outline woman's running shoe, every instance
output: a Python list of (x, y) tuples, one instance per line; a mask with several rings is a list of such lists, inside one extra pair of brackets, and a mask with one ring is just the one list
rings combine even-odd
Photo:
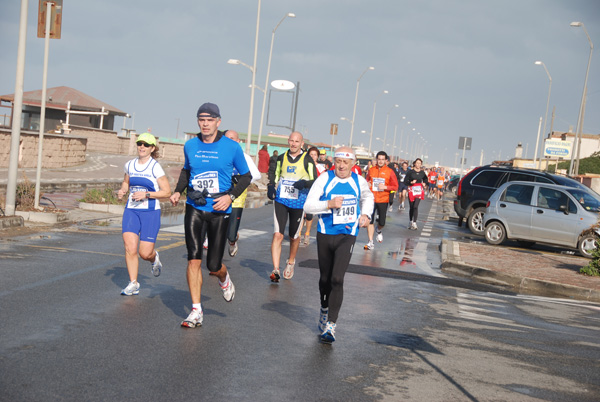
[(365, 250), (373, 250), (374, 248), (374, 243), (371, 241), (369, 241), (364, 247)]
[(152, 269), (151, 269), (154, 276), (156, 277), (160, 276), (161, 272), (162, 264), (160, 260), (158, 251), (156, 251), (156, 254), (154, 262), (152, 264)]

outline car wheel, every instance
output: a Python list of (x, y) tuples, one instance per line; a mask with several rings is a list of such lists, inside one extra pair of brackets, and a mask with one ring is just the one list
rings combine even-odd
[(475, 209), (474, 209), (467, 219), (468, 228), (472, 231), (471, 232), (477, 235), (483, 235), (485, 230), (484, 225), (484, 221), (485, 207), (480, 207)]
[(502, 223), (495, 221), (488, 224), (485, 229), (485, 238), (487, 242), (494, 245), (498, 245), (502, 243), (506, 238), (506, 231)]
[(536, 242), (533, 241), (517, 240), (518, 245), (521, 247), (525, 248), (529, 248), (533, 246)]
[(451, 191), (453, 195), (456, 195), (457, 191), (457, 187), (455, 186), (451, 188)]
[(591, 233), (590, 233), (583, 236), (580, 240), (578, 246), (579, 253), (583, 256), (587, 258), (592, 258), (592, 254), (594, 250), (598, 245), (598, 237)]

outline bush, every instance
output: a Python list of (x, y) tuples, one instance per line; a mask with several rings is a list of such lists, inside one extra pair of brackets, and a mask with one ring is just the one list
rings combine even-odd
[(103, 189), (90, 189), (86, 190), (82, 198), (77, 201), (98, 204), (125, 205), (127, 198), (123, 196), (123, 200), (119, 200), (117, 194), (118, 189), (120, 188), (120, 184), (112, 184), (107, 186)]
[[(579, 174), (591, 173), (594, 174), (600, 174), (600, 153), (596, 152), (589, 157), (580, 159)], [(563, 161), (558, 164), (558, 169), (564, 169), (569, 171), (570, 167), (570, 161)]]
[[(17, 184), (16, 189), (16, 203), (15, 207), (20, 210), (33, 210), (35, 205), (35, 184), (28, 180), (27, 176), (25, 174), (23, 182)], [(40, 192), (40, 199), (42, 198), (43, 194)]]
[(600, 245), (595, 248), (592, 254), (592, 258), (588, 265), (580, 269), (580, 273), (585, 274), (591, 276), (600, 276)]

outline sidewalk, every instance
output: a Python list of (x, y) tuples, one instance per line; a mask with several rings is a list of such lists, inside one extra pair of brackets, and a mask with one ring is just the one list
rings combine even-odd
[(465, 242), (461, 242), (443, 239), (442, 244), (442, 271), (468, 277), (479, 282), (511, 287), (515, 292), (555, 297), (563, 297), (596, 302), (600, 302), (600, 277), (592, 277), (580, 274), (579, 269), (588, 264), (589, 260), (582, 257), (540, 252), (532, 250), (512, 248)]

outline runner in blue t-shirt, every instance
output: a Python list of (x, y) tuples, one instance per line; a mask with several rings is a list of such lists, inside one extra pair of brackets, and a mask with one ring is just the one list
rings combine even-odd
[[(217, 131), (222, 119), (217, 105), (210, 103), (204, 103), (197, 112), (198, 124), (202, 132), (185, 143), (184, 150), (185, 161), (174, 193), (170, 198), (173, 205), (177, 205), (182, 192), (187, 189), (186, 211), (184, 221), (186, 244), (188, 255), (187, 277), (192, 303), (192, 311), (180, 325), (192, 328), (202, 325), (203, 317), (201, 305), (201, 295), (202, 279), (201, 264), (203, 256), (203, 233), (205, 232), (209, 242), (206, 263), (211, 275), (217, 276), (226, 301), (231, 302), (235, 295), (235, 288), (229, 276), (226, 266), (222, 263), (232, 202), (247, 188), (251, 180), (251, 175), (242, 150), (238, 143), (224, 136), (223, 132)], [(232, 174), (235, 167), (240, 175), (237, 186), (232, 187)]]
[(304, 204), (304, 212), (312, 214), (320, 214), (318, 226), (317, 243), (320, 274), (319, 286), (321, 306), (319, 324), (320, 337), (323, 342), (330, 343), (335, 341), (335, 332), (336, 324), (343, 297), (343, 283), (345, 274), (349, 264), (359, 227), (365, 227), (369, 224), (374, 205), (374, 197), (366, 180), (350, 170), (355, 163), (355, 156), (351, 147), (341, 147), (335, 150), (335, 170), (324, 173), (315, 180)]

